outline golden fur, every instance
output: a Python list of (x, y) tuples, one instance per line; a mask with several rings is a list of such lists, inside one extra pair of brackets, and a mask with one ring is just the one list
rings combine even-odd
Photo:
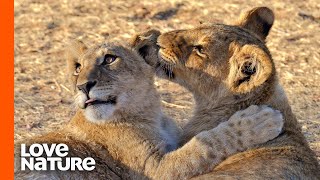
[(181, 145), (200, 132), (216, 127), (237, 111), (253, 104), (265, 104), (281, 111), (285, 117), (284, 131), (279, 137), (256, 148), (229, 157), (210, 173), (195, 177), (195, 179), (320, 179), (320, 169), (314, 153), (309, 147), (302, 133), (299, 125), (289, 106), (286, 96), (278, 82), (274, 65), (271, 55), (265, 44), (265, 40), (274, 20), (274, 13), (267, 7), (257, 7), (243, 14), (235, 25), (213, 24), (205, 24), (193, 29), (171, 31), (160, 35), (159, 31), (151, 30), (133, 38), (130, 44), (136, 48), (149, 64), (155, 68), (158, 75), (180, 84), (188, 89), (193, 93), (196, 103), (193, 116), (183, 130)]
[(183, 179), (207, 171), (230, 155), (271, 139), (279, 135), (283, 124), (283, 119), (281, 113), (264, 106), (252, 106), (245, 110), (237, 112), (226, 122), (211, 130), (202, 132), (197, 135), (176, 151), (179, 133), (176, 126), (172, 120), (164, 116), (161, 111), (159, 96), (154, 86), (152, 68), (133, 50), (120, 45), (104, 44), (88, 49), (80, 42), (75, 42), (67, 54), (68, 64), (68, 73), (76, 94), (75, 99), (76, 104), (79, 108), (76, 114), (68, 124), (60, 130), (27, 140), (25, 144), (30, 145), (34, 143), (64, 143), (68, 145), (70, 150), (68, 155), (72, 157), (93, 157), (96, 162), (96, 169), (90, 172), (50, 171), (46, 172), (24, 171), (19, 171), (19, 155), (16, 156), (17, 164), (16, 179)]

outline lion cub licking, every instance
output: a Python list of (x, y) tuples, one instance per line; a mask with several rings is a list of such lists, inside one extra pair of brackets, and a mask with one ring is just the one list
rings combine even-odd
[[(81, 172), (63, 172), (59, 171), (47, 172), (26, 172), (20, 171), (16, 173), (16, 178), (31, 179), (116, 179), (185, 179), (210, 170), (226, 157), (272, 139), (279, 135), (282, 129), (283, 121), (281, 113), (265, 106), (251, 106), (245, 110), (237, 112), (226, 121), (215, 128), (199, 133), (183, 146), (176, 150), (179, 135), (175, 123), (164, 116), (161, 110), (159, 96), (154, 86), (153, 69), (133, 50), (122, 45), (104, 44), (88, 49), (80, 42), (76, 42), (68, 54), (69, 77), (72, 81), (75, 92), (75, 101), (79, 108), (72, 121), (59, 131), (30, 139), (27, 144), (38, 143), (63, 143), (68, 145), (70, 150), (69, 155), (79, 157), (91, 156), (96, 160), (96, 167), (93, 171)], [(252, 133), (256, 134), (253, 138)]]
[(198, 133), (221, 125), (236, 112), (253, 104), (265, 104), (281, 111), (285, 120), (283, 131), (280, 136), (245, 152), (239, 153), (228, 158), (208, 174), (195, 177), (197, 179), (320, 179), (320, 168), (315, 155), (310, 148), (291, 109), (286, 96), (278, 80), (273, 59), (266, 45), (265, 41), (274, 21), (274, 14), (268, 7), (258, 7), (243, 13), (235, 25), (215, 24), (203, 24), (197, 27), (190, 29), (177, 30), (161, 34), (154, 29), (133, 38), (131, 44), (145, 59), (149, 64), (153, 66), (159, 76), (166, 78), (187, 88), (194, 95), (195, 103), (194, 114), (183, 128), (183, 134), (181, 140), (182, 145), (187, 142)]

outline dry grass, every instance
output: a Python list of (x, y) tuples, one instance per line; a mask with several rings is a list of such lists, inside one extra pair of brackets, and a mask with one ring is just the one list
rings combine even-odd
[[(257, 6), (269, 6), (276, 12), (276, 22), (267, 41), (273, 55), (281, 81), (286, 91), (293, 109), (302, 125), (304, 133), (312, 148), (320, 159), (320, 62), (319, 46), (320, 42), (320, 4), (315, 0), (304, 1), (292, 0), (279, 1), (271, 0), (264, 4), (262, 0), (252, 0), (244, 2), (237, 0), (233, 0), (221, 2), (217, 0), (177, 1), (162, 0), (155, 2), (147, 1), (127, 1), (111, 0), (107, 1), (89, 0), (76, 1), (58, 0), (16, 0), (15, 6), (15, 141), (34, 135), (57, 129), (68, 121), (73, 113), (71, 93), (65, 80), (65, 62), (62, 51), (69, 40), (80, 37), (89, 44), (96, 42), (101, 42), (106, 39), (115, 40), (126, 40), (136, 32), (140, 32), (150, 27), (160, 28), (163, 32), (175, 29), (193, 27), (202, 22), (231, 22), (238, 16), (241, 11)], [(163, 98), (165, 111), (183, 124), (190, 115), (193, 101), (189, 93), (175, 84), (162, 80), (157, 80), (157, 85)]]

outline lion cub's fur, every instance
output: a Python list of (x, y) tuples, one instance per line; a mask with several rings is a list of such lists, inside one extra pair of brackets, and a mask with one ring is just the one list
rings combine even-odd
[[(135, 37), (131, 43), (141, 54), (149, 64), (155, 67), (158, 75), (180, 84), (188, 89), (193, 93), (196, 103), (193, 116), (188, 124), (183, 129), (183, 135), (181, 143), (182, 145), (199, 132), (215, 127), (226, 120), (225, 119), (237, 111), (253, 104), (266, 104), (281, 111), (285, 116), (284, 132), (277, 138), (254, 149), (234, 155), (223, 162), (210, 173), (196, 178), (204, 179), (320, 179), (320, 171), (318, 162), (303, 135), (296, 119), (292, 112), (284, 92), (278, 82), (273, 60), (269, 51), (265, 44), (265, 40), (274, 20), (273, 12), (265, 7), (259, 7), (242, 14), (240, 18), (235, 25), (213, 24), (205, 24), (190, 30), (178, 30), (162, 34), (158, 31), (152, 30)], [(139, 37), (148, 37), (144, 39)]]
[[(28, 146), (34, 143), (64, 143), (68, 145), (70, 150), (68, 156), (73, 157), (93, 157), (96, 162), (96, 168), (92, 171), (72, 171), (53, 171), (43, 172), (19, 170), (19, 155), (16, 156), (17, 160), (16, 179), (176, 179), (187, 178), (207, 171), (220, 162), (227, 156), (246, 149), (257, 144), (265, 142), (279, 135), (283, 122), (281, 114), (267, 107), (250, 106), (247, 110), (238, 112), (227, 122), (211, 130), (202, 132), (197, 135), (176, 151), (179, 133), (173, 121), (163, 115), (160, 108), (160, 101), (159, 96), (154, 86), (153, 71), (137, 53), (131, 49), (120, 45), (104, 44), (88, 49), (80, 42), (75, 42), (68, 54), (68, 74), (76, 93), (75, 100), (76, 104), (79, 108), (76, 114), (68, 124), (60, 130), (41, 136), (32, 138), (25, 142)], [(242, 147), (235, 147), (234, 143), (241, 143)], [(261, 114), (265, 114), (264, 118), (258, 118)], [(241, 137), (236, 136), (241, 133)]]

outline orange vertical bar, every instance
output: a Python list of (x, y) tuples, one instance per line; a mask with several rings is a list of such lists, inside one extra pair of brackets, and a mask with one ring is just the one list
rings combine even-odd
[(1, 100), (1, 113), (0, 118), (1, 122), (0, 129), (1, 127), (0, 134), (1, 139), (0, 152), (0, 157), (1, 161), (0, 166), (0, 179), (14, 179), (14, 114), (14, 51), (14, 7), (13, 0), (2, 0), (0, 3), (0, 20), (1, 24), (0, 29), (0, 70), (1, 84), (0, 88)]

